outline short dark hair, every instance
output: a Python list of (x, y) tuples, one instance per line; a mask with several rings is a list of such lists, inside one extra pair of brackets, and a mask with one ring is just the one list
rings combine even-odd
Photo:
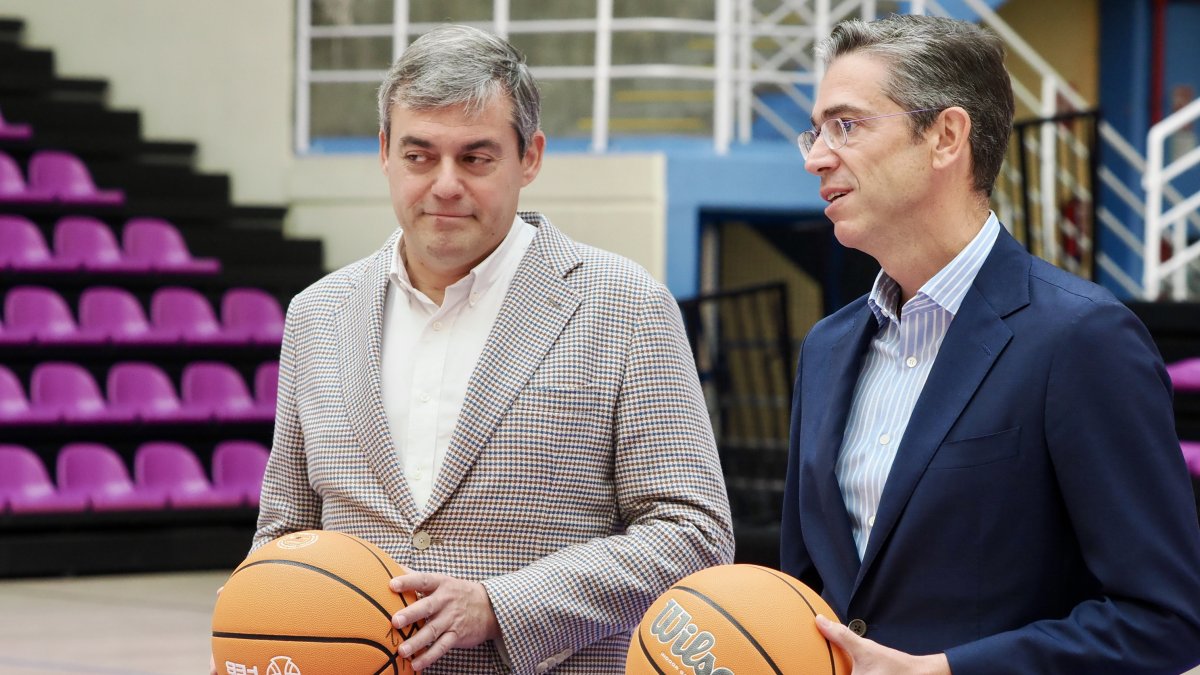
[(499, 96), (507, 96), (512, 102), (512, 123), (517, 135), (519, 152), (522, 157), (540, 125), (540, 93), (522, 54), (506, 41), (483, 30), (463, 25), (442, 25), (414, 40), (391, 67), (379, 89), (378, 98), (380, 128), (386, 142), (390, 136), (390, 114), (392, 106), (398, 104), (417, 110), (427, 110), (463, 104), (469, 113), (477, 113)]

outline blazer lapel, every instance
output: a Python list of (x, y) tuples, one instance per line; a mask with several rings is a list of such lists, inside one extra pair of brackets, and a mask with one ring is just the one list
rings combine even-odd
[(500, 421), (580, 304), (579, 296), (563, 277), (581, 261), (568, 240), (542, 217), (521, 213), (522, 219), (540, 228), (518, 267), (506, 297), (469, 382), (461, 412), (424, 516), (428, 519), (452, 495), (489, 441)]
[(415, 502), (402, 472), (383, 405), (381, 383), (381, 356), (384, 307), (388, 285), (388, 278), (399, 234), (399, 230), (364, 266), (356, 280), (356, 286), (336, 315), (336, 333), (340, 356), (339, 380), (352, 428), (365, 455), (391, 500), (410, 522), (415, 522), (418, 514)]
[[(815, 381), (831, 383), (825, 410), (819, 416), (819, 425), (814, 437), (816, 441), (810, 450), (812, 471), (815, 478), (815, 493), (821, 516), (818, 523), (805, 523), (806, 528), (815, 526), (827, 529), (824, 541), (830, 542), (833, 560), (820, 566), (825, 586), (838, 607), (847, 607), (850, 592), (860, 564), (844, 499), (834, 470), (843, 442), (845, 426), (859, 374), (867, 347), (878, 330), (878, 323), (870, 309), (864, 305), (852, 318), (845, 332), (833, 344), (829, 350), (826, 363), (827, 373)], [(830, 578), (831, 573), (839, 578)]]
[(861, 583), (895, 526), (932, 457), (1012, 337), (1012, 333), (1003, 319), (1012, 312), (1028, 304), (1030, 255), (1005, 232), (1001, 231), (991, 253), (968, 292), (944, 339), (933, 367), (915, 407), (882, 494), (873, 530), (864, 555), (856, 586)]

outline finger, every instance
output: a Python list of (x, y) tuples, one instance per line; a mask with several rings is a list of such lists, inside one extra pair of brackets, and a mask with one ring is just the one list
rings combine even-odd
[(423, 598), (399, 611), (393, 615), (392, 620), (393, 625), (399, 630), (432, 616), (436, 612), (435, 600), (430, 598)]
[(425, 573), (408, 573), (391, 579), (389, 586), (393, 592), (402, 593), (409, 591), (413, 591), (423, 595), (432, 594), (442, 582), (442, 576)]
[(830, 620), (822, 615), (817, 615), (815, 619), (818, 630), (830, 641), (845, 651), (849, 654), (855, 645), (855, 640), (862, 640), (860, 637), (841, 624)]
[(453, 647), (454, 639), (454, 635), (451, 631), (443, 634), (432, 644), (418, 655), (412, 662), (413, 669), (419, 672), (428, 668), (449, 651)]
[(400, 648), (400, 652), (403, 657), (408, 658), (421, 650), (430, 648), (439, 641), (442, 636), (444, 631), (435, 626), (434, 621), (428, 621), (416, 633), (404, 641)]

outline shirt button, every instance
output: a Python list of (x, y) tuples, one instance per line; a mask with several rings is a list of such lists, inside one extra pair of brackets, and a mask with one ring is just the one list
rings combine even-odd
[(443, 327), (443, 324), (439, 321), (435, 321), (432, 325), (432, 329), (435, 331), (441, 331)]
[(423, 472), (419, 469), (414, 469), (411, 473), (411, 477), (415, 480), (423, 480)]
[(432, 539), (430, 534), (425, 531), (417, 531), (412, 538), (412, 543), (415, 549), (423, 551), (427, 549), (431, 544)]
[(867, 624), (862, 619), (854, 619), (847, 624), (847, 626), (852, 632), (861, 637), (865, 635), (867, 631)]
[(431, 398), (430, 394), (426, 393), (422, 393), (419, 398), (421, 402), (428, 402), (432, 399)]
[(906, 364), (909, 368), (913, 368), (917, 365), (918, 361), (915, 357), (911, 356), (906, 359)]
[(873, 515), (869, 517), (867, 522), (869, 527), (874, 527), (876, 519), (876, 516)]
[(886, 445), (890, 443), (890, 435), (884, 432), (879, 438), (879, 443), (882, 445)]

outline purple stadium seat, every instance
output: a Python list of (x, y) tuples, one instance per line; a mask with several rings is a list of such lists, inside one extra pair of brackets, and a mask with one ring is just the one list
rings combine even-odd
[(10, 340), (24, 338), (31, 342), (58, 344), (68, 343), (75, 344), (98, 342), (94, 337), (80, 333), (67, 303), (58, 293), (49, 288), (33, 286), (19, 286), (11, 288), (5, 297), (4, 306), (6, 333)]
[(32, 127), (28, 124), (17, 124), (6, 121), (1, 111), (0, 114), (0, 140), (24, 140), (32, 137)]
[(221, 303), (221, 319), (227, 334), (240, 337), (245, 341), (266, 344), (281, 344), (284, 326), (284, 314), (277, 300), (271, 295), (259, 289), (251, 288), (233, 288), (224, 293)]
[(14, 373), (5, 366), (0, 365), (0, 426), (8, 424), (39, 424), (53, 422), (58, 418), (58, 414), (51, 410), (34, 409), (26, 397), (24, 389), (21, 383)]
[(29, 186), (35, 193), (48, 193), (58, 201), (79, 204), (119, 205), (124, 203), (124, 193), (120, 190), (98, 190), (85, 164), (75, 155), (60, 151), (44, 150), (34, 153), (29, 162)]
[(40, 230), (34, 223), (23, 217), (12, 215), (0, 215), (0, 269), (10, 269), (26, 271), (62, 271), (68, 267), (55, 260)]
[(235, 489), (240, 491), (248, 505), (259, 506), (262, 481), (269, 455), (268, 450), (260, 444), (250, 441), (231, 440), (218, 443), (213, 452), (213, 481), (216, 486), (227, 489)]
[(54, 486), (42, 461), (35, 453), (26, 447), (14, 445), (0, 445), (0, 505), (13, 513), (56, 512), (74, 512), (86, 510), (87, 500), (80, 495), (59, 492)]
[(276, 409), (278, 389), (279, 369), (278, 361), (264, 362), (256, 369), (254, 381), (254, 391), (256, 406), (263, 416), (274, 420)]
[(54, 234), (55, 259), (62, 265), (89, 271), (99, 271), (145, 273), (149, 271), (149, 265), (134, 261), (126, 261), (117, 240), (110, 227), (96, 218), (85, 216), (67, 216), (60, 219), (55, 225)]
[(181, 287), (162, 287), (155, 291), (151, 298), (150, 314), (153, 327), (161, 338), (197, 344), (233, 344), (245, 342), (244, 338), (228, 335), (219, 322), (210, 303), (204, 296), (194, 289)]
[(15, 203), (45, 203), (53, 200), (47, 192), (36, 190), (31, 186), (27, 185), (20, 167), (14, 159), (4, 152), (0, 152), (0, 202)]
[(118, 344), (169, 344), (178, 341), (174, 335), (161, 336), (150, 324), (140, 303), (134, 295), (125, 289), (99, 286), (85, 289), (79, 299), (79, 328), (81, 335), (90, 340), (106, 340)]
[(209, 419), (209, 412), (186, 409), (176, 394), (174, 385), (164, 371), (151, 363), (137, 362), (115, 363), (108, 371), (106, 389), (110, 408), (131, 415), (144, 422), (197, 422)]
[(175, 226), (165, 220), (154, 218), (134, 218), (127, 222), (123, 231), (122, 238), (126, 259), (146, 265), (157, 271), (166, 272), (178, 272), (196, 274), (215, 274), (220, 272), (221, 266), (219, 260), (212, 258), (193, 258), (182, 235)]
[(1185, 441), (1181, 441), (1181, 449), (1184, 455), (1185, 461), (1192, 476), (1200, 478), (1200, 442)]
[(242, 503), (242, 493), (236, 489), (216, 488), (209, 482), (199, 461), (192, 451), (180, 444), (171, 442), (150, 442), (140, 445), (136, 452), (134, 463), (135, 484), (166, 492), (168, 504), (175, 508), (236, 507)]
[(181, 387), (185, 407), (206, 412), (218, 420), (235, 421), (268, 420), (264, 412), (258, 409), (241, 375), (229, 364), (217, 362), (194, 362), (184, 368)]
[(67, 422), (131, 422), (134, 418), (129, 410), (110, 409), (102, 395), (95, 380), (89, 372), (77, 364), (56, 362), (44, 362), (36, 365), (31, 376), (30, 399), (34, 409), (52, 411)]
[(1166, 369), (1176, 392), (1200, 392), (1200, 358), (1189, 358), (1166, 365)]
[(99, 511), (160, 509), (166, 506), (166, 494), (162, 490), (135, 484), (130, 478), (124, 463), (117, 453), (107, 446), (91, 443), (73, 443), (62, 447), (57, 458), (57, 480), (60, 490), (67, 493), (85, 496), (92, 509)]

